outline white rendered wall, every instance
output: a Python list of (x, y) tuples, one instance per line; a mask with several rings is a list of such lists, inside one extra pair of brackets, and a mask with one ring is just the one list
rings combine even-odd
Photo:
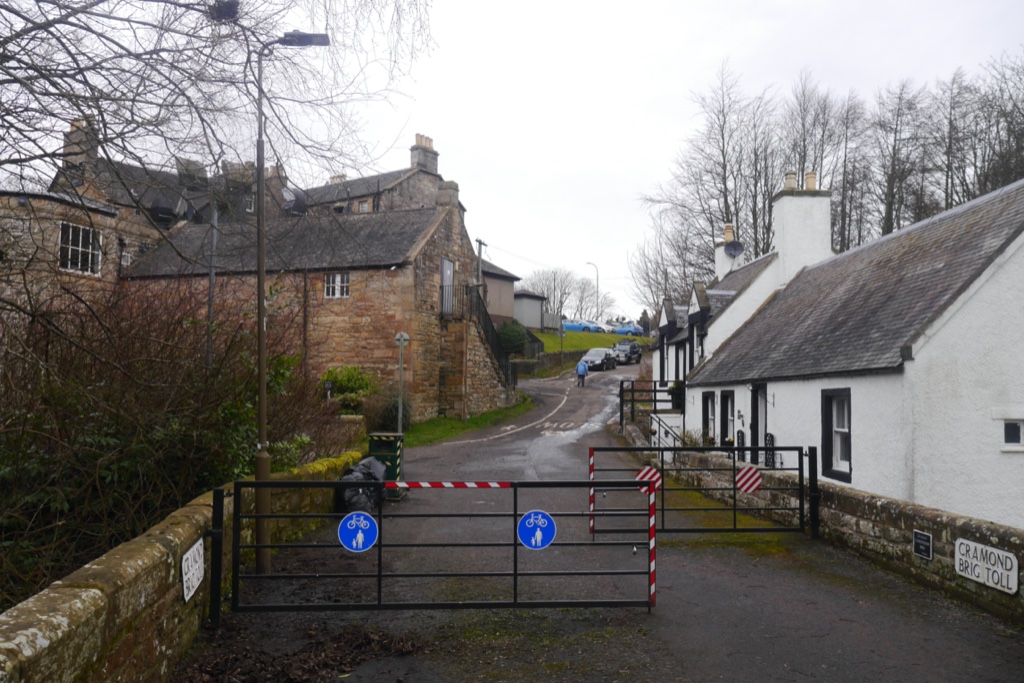
[(914, 432), (914, 464), (912, 485), (917, 503), (1024, 529), (1024, 452), (1003, 446), (1003, 419), (1024, 419), (1024, 235), (929, 329), (913, 350), (915, 360), (906, 363), (912, 388)]
[[(781, 285), (779, 260), (775, 258), (747, 287), (740, 295), (734, 297), (731, 304), (713, 318), (707, 328), (704, 347), (705, 357), (710, 358), (721, 344), (746, 322)], [(769, 258), (768, 255), (760, 258)]]
[[(822, 448), (821, 417), (822, 389), (850, 389), (851, 421), (852, 487), (885, 496), (909, 500), (911, 489), (909, 402), (902, 374), (893, 374), (769, 383), (767, 389), (766, 431), (774, 434), (776, 447), (818, 447), (819, 473)], [(688, 387), (687, 404), (687, 430), (699, 430), (701, 423), (701, 393), (712, 389), (707, 387)], [(750, 444), (751, 393), (745, 385), (713, 387), (717, 394), (724, 390), (734, 390), (737, 409), (743, 413)], [(786, 457), (786, 467), (795, 466), (795, 462)]]

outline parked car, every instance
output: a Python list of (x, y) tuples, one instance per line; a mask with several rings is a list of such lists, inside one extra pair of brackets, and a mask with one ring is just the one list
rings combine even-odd
[(605, 323), (598, 323), (601, 332), (608, 333), (614, 333), (615, 327), (612, 325)]
[(639, 363), (642, 357), (642, 351), (640, 346), (637, 341), (624, 339), (617, 342), (613, 347), (617, 357), (617, 361), (622, 364)]
[(567, 319), (562, 322), (562, 326), (565, 331), (572, 331), (595, 332), (601, 331), (600, 325), (594, 321), (571, 319)]
[(589, 370), (607, 370), (614, 369), (617, 365), (615, 353), (609, 348), (595, 348), (587, 351), (582, 360), (586, 362)]
[(643, 328), (633, 322), (629, 321), (628, 322), (620, 323), (615, 329), (616, 334), (640, 337), (644, 335)]

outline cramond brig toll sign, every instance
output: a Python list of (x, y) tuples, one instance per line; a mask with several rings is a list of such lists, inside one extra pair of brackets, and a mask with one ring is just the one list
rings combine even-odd
[(958, 574), (974, 581), (1011, 594), (1017, 593), (1019, 568), (1017, 557), (1011, 553), (963, 539), (957, 539), (955, 546), (955, 565)]

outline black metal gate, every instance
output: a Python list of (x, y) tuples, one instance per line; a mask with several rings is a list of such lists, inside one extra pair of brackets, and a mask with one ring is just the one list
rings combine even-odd
[[(608, 515), (616, 520), (617, 537), (597, 542), (588, 531), (587, 497), (590, 481), (510, 482), (368, 482), (235, 481), (232, 539), (231, 607), (235, 612), (575, 607), (653, 607), (655, 603), (655, 560), (654, 495), (633, 498), (633, 502)], [(376, 541), (363, 552), (350, 552), (345, 521), (354, 519), (347, 512), (273, 513), (258, 516), (253, 510), (254, 490), (264, 488), (283, 490), (321, 489), (321, 494), (336, 495), (353, 486), (371, 490), (379, 500), (375, 512), (357, 520), (361, 524), (375, 523)], [(551, 543), (542, 550), (529, 548), (516, 528), (540, 510), (552, 520)], [(273, 538), (294, 537), (293, 541), (259, 545), (251, 541), (256, 520), (271, 524)], [(254, 556), (262, 548), (273, 553), (272, 573), (256, 573)], [(601, 481), (605, 490), (637, 489), (635, 480)], [(388, 501), (383, 488), (410, 490), (401, 502)]]
[[(756, 448), (676, 447), (590, 448), (589, 472), (592, 485), (590, 493), (590, 525), (592, 534), (617, 532), (613, 519), (634, 494), (619, 487), (607, 488), (603, 481), (632, 477), (639, 481), (657, 480), (656, 525), (659, 532), (683, 533), (736, 532), (804, 532), (809, 523), (812, 538), (818, 535), (817, 448), (779, 447), (773, 446)], [(765, 468), (743, 462), (748, 454), (756, 463), (758, 453), (764, 453), (763, 461), (772, 463), (775, 467)], [(810, 474), (805, 478), (805, 458)], [(637, 465), (637, 456), (648, 459)], [(775, 476), (779, 472), (789, 476)]]

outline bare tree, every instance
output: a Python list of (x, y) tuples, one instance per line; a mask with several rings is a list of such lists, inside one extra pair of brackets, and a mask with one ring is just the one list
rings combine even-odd
[(576, 277), (570, 270), (563, 268), (537, 270), (531, 273), (520, 282), (520, 287), (546, 297), (545, 310), (561, 317), (565, 314), (566, 309), (576, 283)]
[[(240, 16), (237, 1), (222, 0), (198, 4), (140, 0), (55, 1), (15, 0), (0, 7), (0, 160), (8, 183), (47, 184), (62, 163), (62, 135), (71, 121), (89, 120), (103, 155), (144, 165), (152, 157), (188, 156), (210, 160), (252, 160), (254, 146), (257, 54), (265, 52), (268, 128), (272, 155), (333, 165), (355, 163), (348, 103), (387, 89), (389, 80), (427, 40), (426, 10), (424, 0), (353, 0), (337, 3), (261, 2), (246, 4)], [(309, 53), (270, 47), (294, 21), (330, 34), (332, 47)], [(300, 114), (320, 125), (297, 125)]]
[(904, 226), (904, 208), (915, 210), (914, 203), (923, 199), (913, 197), (919, 186), (911, 181), (921, 170), (922, 136), (922, 110), (925, 94), (924, 88), (915, 88), (910, 80), (902, 80), (897, 84), (888, 86), (878, 92), (872, 123), (874, 133), (877, 175), (876, 182), (876, 194), (881, 207), (880, 234), (885, 235)]

